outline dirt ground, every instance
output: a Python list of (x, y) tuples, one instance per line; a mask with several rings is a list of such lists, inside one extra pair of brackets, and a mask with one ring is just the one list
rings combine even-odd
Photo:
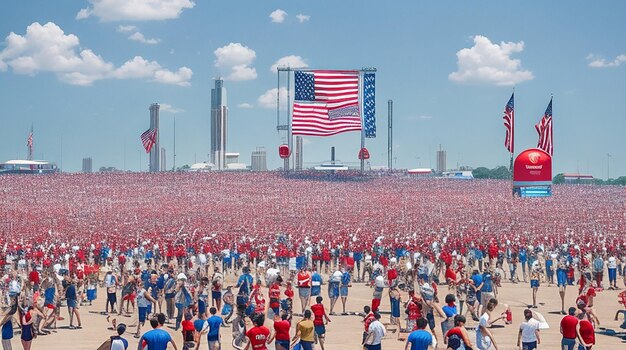
[[(97, 349), (113, 332), (107, 329), (109, 325), (105, 316), (99, 313), (104, 310), (104, 303), (106, 294), (104, 290), (98, 290), (98, 298), (92, 306), (84, 306), (80, 308), (83, 328), (75, 330), (67, 329), (68, 321), (66, 307), (62, 311), (63, 320), (58, 322), (59, 329), (50, 335), (40, 336), (33, 341), (32, 349), (61, 349), (90, 350)], [(531, 289), (527, 283), (515, 284), (504, 282), (498, 293), (499, 304), (496, 314), (504, 311), (504, 304), (510, 305), (513, 315), (513, 324), (491, 330), (501, 350), (516, 349), (517, 333), (523, 317), (523, 311), (532, 300)], [(594, 307), (600, 319), (600, 328), (596, 330), (596, 345), (593, 349), (617, 349), (626, 348), (626, 330), (618, 328), (622, 323), (622, 316), (618, 322), (614, 320), (616, 310), (624, 308), (616, 302), (619, 291), (606, 290), (598, 293)], [(330, 316), (332, 322), (327, 325), (326, 349), (337, 350), (359, 350), (363, 327), (360, 316)], [(558, 349), (560, 342), (559, 323), (562, 317), (559, 313), (560, 303), (557, 287), (544, 284), (539, 289), (538, 298), (540, 305), (537, 311), (543, 314), (550, 326), (548, 330), (541, 330), (541, 349)], [(362, 307), (371, 303), (372, 289), (362, 283), (355, 283), (351, 289), (347, 304), (348, 311), (353, 312), (362, 311)], [(382, 349), (404, 349), (405, 342), (397, 340), (399, 334), (389, 331), (383, 341)], [(221, 329), (222, 349), (232, 349), (230, 327)], [(566, 308), (574, 305), (577, 291), (575, 287), (567, 287), (566, 298)], [(382, 301), (383, 323), (389, 323), (390, 300), (385, 296)], [(129, 349), (137, 349), (137, 340), (132, 337), (133, 328), (129, 328), (125, 336), (129, 343)], [(166, 326), (166, 330), (171, 333), (180, 349), (182, 348), (181, 334), (170, 329)], [(136, 323), (136, 315), (132, 317), (118, 317), (119, 322), (130, 324)], [(474, 323), (470, 317), (467, 325), (471, 338), (475, 342)], [(618, 336), (610, 336), (598, 334), (604, 328), (618, 332)], [(22, 349), (18, 333), (12, 341), (13, 349)], [(323, 285), (322, 293), (327, 310), (329, 306), (326, 289)], [(295, 293), (294, 312), (300, 312), (300, 303)], [(447, 286), (440, 286), (439, 294), (442, 299), (447, 292)], [(341, 311), (341, 305), (339, 300), (335, 311)], [(272, 322), (268, 320), (265, 325), (271, 329)], [(227, 280), (234, 280), (235, 276), (227, 276)], [(201, 349), (206, 349), (206, 342), (203, 342)], [(438, 319), (436, 332), (440, 332)], [(150, 329), (147, 322), (144, 330)], [(301, 317), (294, 316), (296, 322)], [(318, 344), (315, 349), (321, 349)], [(269, 349), (275, 348), (270, 344)], [(441, 344), (438, 349), (444, 348)]]

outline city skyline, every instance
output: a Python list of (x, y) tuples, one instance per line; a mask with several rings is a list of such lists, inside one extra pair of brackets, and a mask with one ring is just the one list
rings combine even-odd
[[(210, 160), (210, 92), (214, 77), (222, 76), (229, 93), (228, 149), (240, 152), (245, 160), (258, 147), (266, 147), (268, 168), (281, 168), (277, 150), (285, 136), (276, 132), (276, 67), (281, 66), (333, 69), (377, 67), (377, 130), (387, 128), (386, 100), (394, 99), (394, 168), (436, 167), (436, 151), (441, 143), (447, 151), (448, 169), (460, 165), (493, 167), (510, 163), (504, 144), (503, 110), (514, 86), (516, 97), (516, 153), (535, 146), (538, 138), (533, 126), (539, 121), (552, 94), (554, 98), (554, 173), (579, 171), (602, 178), (626, 175), (626, 125), (624, 92), (626, 88), (626, 45), (620, 35), (626, 31), (626, 4), (609, 2), (588, 3), (574, 0), (567, 7), (543, 3), (492, 3), (481, 6), (470, 4), (400, 2), (381, 6), (373, 2), (348, 1), (328, 6), (298, 2), (256, 3), (248, 0), (217, 4), (185, 0), (170, 0), (172, 7), (138, 12), (131, 1), (115, 8), (110, 0), (94, 0), (70, 2), (8, 1), (0, 5), (0, 101), (4, 105), (0, 117), (4, 137), (0, 139), (0, 161), (26, 157), (26, 143), (30, 127), (34, 124), (35, 157), (56, 162), (65, 171), (80, 171), (84, 156), (95, 159), (94, 168), (113, 166), (135, 171), (149, 167), (138, 136), (146, 129), (146, 105), (160, 103), (160, 145), (173, 155), (173, 119), (177, 116), (176, 166)], [(357, 163), (360, 134), (356, 132), (327, 138), (303, 137), (304, 168), (327, 160), (330, 146), (337, 145), (337, 158), (345, 163)], [(377, 138), (367, 140), (371, 166), (387, 165), (387, 136), (380, 131)]]

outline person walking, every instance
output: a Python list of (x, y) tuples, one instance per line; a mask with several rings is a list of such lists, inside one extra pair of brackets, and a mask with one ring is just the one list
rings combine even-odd
[(561, 320), (560, 325), (560, 332), (562, 336), (561, 344), (562, 350), (574, 350), (576, 342), (577, 336), (577, 330), (579, 319), (575, 316), (576, 312), (576, 308), (571, 306), (568, 310), (568, 314)]
[(157, 326), (153, 329), (147, 332), (142, 336), (138, 342), (137, 350), (141, 350), (144, 349), (143, 343), (145, 342), (145, 347), (150, 350), (163, 350), (167, 349), (167, 345), (171, 343), (174, 350), (178, 350), (177, 346), (175, 342), (169, 333), (163, 329), (166, 318), (164, 314), (158, 313), (155, 318)]
[(521, 323), (518, 334), (517, 345), (519, 347), (523, 350), (535, 350), (541, 342), (539, 334), (539, 323), (537, 320), (533, 319), (533, 315), (531, 309), (524, 309), (524, 322)]
[(381, 317), (380, 313), (376, 312), (375, 311), (374, 316), (375, 320), (369, 324), (368, 334), (365, 343), (367, 350), (381, 350), (381, 346), (382, 338), (385, 336), (386, 332), (384, 325), (380, 321)]
[(407, 338), (407, 341), (405, 346), (405, 350), (421, 350), (436, 349), (437, 343), (435, 339), (432, 334), (425, 330), (428, 323), (425, 318), (419, 318), (416, 323), (416, 330), (411, 332)]
[(302, 350), (313, 350), (314, 336), (314, 325), (311, 319), (312, 314), (310, 310), (305, 310), (304, 314), (304, 318), (297, 324), (296, 329), (296, 333), (293, 338), (291, 344), (292, 347), (299, 341)]

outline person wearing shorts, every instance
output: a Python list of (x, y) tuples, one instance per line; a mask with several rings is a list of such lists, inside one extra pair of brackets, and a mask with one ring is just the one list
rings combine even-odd
[(144, 324), (150, 311), (152, 304), (155, 300), (145, 288), (145, 286), (141, 286), (138, 290), (136, 295), (138, 308), (138, 316), (137, 331), (134, 337), (139, 338), (141, 334), (141, 328)]
[(339, 293), (341, 298), (342, 304), (342, 315), (347, 315), (346, 308), (346, 304), (348, 296), (349, 287), (351, 287), (351, 275), (348, 270), (347, 268), (343, 268)]
[(557, 268), (557, 285), (559, 290), (559, 294), (561, 299), (561, 306), (562, 304), (561, 314), (565, 315), (565, 309), (564, 305), (565, 297), (565, 292), (567, 284), (567, 267), (564, 258), (560, 258)]
[(325, 309), (322, 303), (323, 299), (320, 295), (316, 299), (316, 304), (311, 306), (311, 310), (314, 315), (313, 326), (314, 324), (315, 338), (316, 342), (319, 342), (322, 350), (324, 350), (324, 342), (326, 330), (325, 327), (325, 321), (330, 322), (331, 321), (327, 314), (326, 315)]
[(310, 301), (311, 291), (311, 274), (307, 271), (306, 267), (303, 267), (297, 276), (297, 284), (299, 292), (299, 296), (301, 303), (302, 312), (304, 312), (308, 306)]

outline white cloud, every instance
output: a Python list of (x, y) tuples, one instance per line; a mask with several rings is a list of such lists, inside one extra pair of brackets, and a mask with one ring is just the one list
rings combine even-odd
[(406, 120), (411, 121), (426, 121), (431, 119), (434, 117), (427, 115), (420, 115), (418, 116), (410, 116), (406, 117)]
[(250, 109), (254, 107), (252, 104), (248, 103), (241, 103), (236, 106), (239, 108), (246, 109)]
[(586, 57), (590, 61), (588, 65), (593, 68), (601, 68), (616, 67), (620, 66), (624, 62), (626, 62), (626, 54), (618, 55), (615, 59), (611, 61), (607, 61), (603, 58), (598, 57), (595, 55), (591, 54)]
[(222, 69), (226, 75), (225, 79), (235, 81), (252, 80), (257, 78), (256, 69), (252, 65), (256, 57), (255, 51), (239, 43), (230, 43), (227, 45), (219, 48), (214, 51), (216, 57), (215, 64), (216, 67)]
[(133, 20), (137, 21), (150, 20), (161, 20), (178, 18), (184, 9), (192, 9), (196, 4), (191, 0), (88, 0), (91, 6), (80, 10), (76, 16), (76, 20), (85, 19), (94, 15), (104, 22), (111, 21)]
[(513, 85), (534, 78), (532, 72), (522, 69), (520, 60), (510, 58), (512, 54), (523, 51), (524, 47), (523, 40), (517, 43), (511, 42), (502, 42), (498, 45), (493, 43), (486, 37), (478, 35), (473, 38), (474, 42), (474, 46), (470, 48), (465, 48), (458, 51), (456, 55), (458, 59), (457, 63), (458, 67), (457, 71), (449, 74), (449, 79), (456, 82), (463, 83), (477, 83), (492, 84), (504, 86)]
[(303, 68), (307, 68), (308, 65), (301, 56), (289, 55), (291, 56), (286, 56), (279, 59), (270, 67), (270, 71), (277, 74), (277, 67)]
[[(259, 97), (257, 101), (259, 106), (263, 108), (276, 109), (277, 103), (278, 88), (274, 88), (273, 89), (267, 90), (264, 94)], [(286, 87), (280, 87), (280, 100), (281, 104), (280, 109), (283, 110), (287, 110), (287, 91)]]
[(56, 74), (61, 81), (75, 85), (90, 85), (96, 81), (106, 79), (149, 79), (157, 82), (187, 86), (193, 73), (189, 68), (183, 67), (174, 73), (164, 68), (156, 61), (149, 61), (138, 55), (117, 68), (89, 49), (80, 49), (79, 38), (72, 34), (66, 35), (61, 28), (54, 23), (50, 22), (44, 25), (35, 22), (27, 27), (25, 36), (12, 33), (6, 37), (6, 46), (0, 53), (0, 70), (6, 71), (10, 66), (15, 74), (22, 74), (33, 75), (39, 72), (51, 72)]
[(160, 41), (160, 39), (154, 38), (146, 39), (142, 33), (140, 32), (136, 32), (134, 33), (127, 38), (130, 40), (137, 41), (146, 44), (158, 44)]
[(184, 109), (174, 108), (172, 105), (164, 103), (160, 103), (160, 111), (167, 112), (174, 114), (180, 113), (186, 111)]
[(272, 22), (277, 23), (283, 23), (288, 14), (284, 11), (280, 9), (278, 9), (274, 11), (268, 16), (270, 17)]
[(136, 26), (132, 25), (120, 25), (117, 27), (117, 31), (122, 33), (127, 32), (131, 32), (136, 30), (137, 28)]
[(302, 23), (306, 22), (310, 20), (310, 16), (309, 15), (299, 14), (295, 16), (301, 24)]

